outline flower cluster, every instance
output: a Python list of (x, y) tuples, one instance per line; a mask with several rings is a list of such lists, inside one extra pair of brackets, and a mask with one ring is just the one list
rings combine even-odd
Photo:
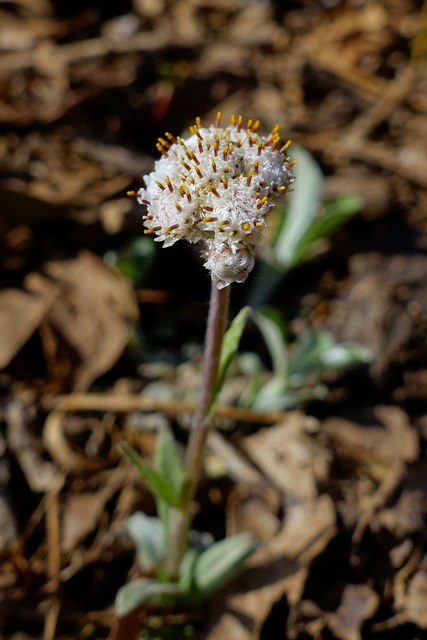
[(199, 118), (190, 129), (191, 137), (185, 140), (167, 133), (159, 141), (157, 147), (163, 156), (155, 163), (154, 171), (144, 177), (145, 186), (136, 193), (139, 202), (147, 206), (147, 213), (144, 217), (145, 233), (155, 233), (157, 241), (162, 241), (167, 248), (181, 238), (193, 243), (204, 241), (205, 266), (216, 280), (219, 289), (233, 282), (243, 282), (253, 267), (256, 245), (261, 240), (269, 210), (283, 195), (293, 181), (291, 170), (293, 165), (286, 153), (290, 141), (281, 146), (277, 125), (267, 137), (258, 135), (259, 121), (249, 120), (245, 125), (241, 116), (232, 118), (228, 126), (220, 127), (220, 113), (212, 126), (203, 128)]

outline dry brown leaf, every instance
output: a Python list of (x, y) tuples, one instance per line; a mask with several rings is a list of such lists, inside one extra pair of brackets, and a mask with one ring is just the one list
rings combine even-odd
[(0, 368), (7, 366), (11, 360), (35, 331), (40, 324), (59, 291), (58, 285), (40, 274), (36, 273), (29, 273), (23, 281), (22, 288), (18, 289), (7, 288), (0, 291)]
[(129, 338), (131, 328), (138, 316), (137, 303), (129, 282), (93, 254), (84, 252), (74, 259), (44, 263), (43, 274), (34, 272), (27, 275), (21, 288), (0, 290), (0, 368), (6, 367), (35, 331), (39, 330), (50, 378), (57, 383), (79, 390), (85, 390), (94, 379), (109, 369), (121, 354)]
[[(57, 464), (66, 471), (72, 471), (76, 472), (98, 470), (111, 465), (117, 456), (117, 452), (114, 450), (104, 457), (93, 456), (89, 456), (87, 452), (76, 446), (73, 446), (71, 441), (67, 437), (67, 416), (61, 411), (56, 410), (49, 413), (44, 426), (43, 435), (43, 442), (46, 449)], [(88, 421), (78, 420), (81, 430), (90, 431), (90, 425), (86, 425)], [(96, 430), (104, 433), (103, 425), (100, 422)]]
[(278, 515), (281, 503), (280, 493), (273, 487), (268, 485), (264, 482), (257, 485), (240, 483), (231, 492), (227, 502), (226, 512), (227, 534), (234, 535), (243, 531), (251, 531), (258, 540), (265, 543), (273, 538), (279, 532), (281, 525)]
[(335, 512), (332, 500), (328, 496), (324, 495), (319, 498), (290, 506), (287, 510), (283, 530), (269, 542), (260, 546), (250, 559), (248, 568), (239, 577), (228, 592), (214, 601), (208, 627), (198, 636), (198, 640), (254, 640), (258, 638), (262, 626), (275, 602), (285, 594), (291, 604), (297, 603), (302, 594), (310, 563), (326, 546), (335, 533)]
[(333, 632), (335, 636), (341, 640), (362, 640), (361, 629), (363, 622), (373, 616), (378, 607), (379, 601), (378, 595), (367, 585), (347, 585), (344, 590), (342, 601), (336, 612), (328, 616), (328, 625)]
[(72, 551), (80, 541), (84, 539), (89, 533), (95, 529), (104, 508), (106, 499), (105, 492), (87, 492), (69, 496), (62, 521), (61, 542), (61, 547), (64, 552)]
[(242, 445), (244, 450), (271, 481), (287, 495), (293, 496), (301, 500), (312, 499), (317, 495), (317, 482), (326, 478), (328, 473), (331, 457), (329, 450), (311, 438), (305, 431), (307, 420), (304, 415), (298, 412), (291, 412), (283, 423), (263, 429), (244, 439)]
[(52, 488), (57, 474), (55, 467), (52, 462), (45, 460), (40, 446), (40, 442), (29, 426), (29, 419), (24, 406), (18, 399), (9, 404), (5, 412), (5, 420), (7, 424), (7, 437), (9, 449), (13, 452), (19, 463), (22, 472), (29, 486), (33, 492), (47, 492)]
[[(109, 369), (115, 362), (127, 344), (132, 326), (138, 316), (136, 301), (129, 282), (95, 256), (85, 251), (74, 259), (61, 262), (48, 262), (43, 269), (61, 288), (62, 295), (57, 298), (47, 314), (46, 323), (51, 332), (45, 339), (45, 347), (51, 351), (51, 370), (70, 383), (75, 390), (85, 390), (94, 379)], [(67, 351), (60, 353), (64, 342), (72, 353), (68, 357), (68, 362), (64, 362)]]
[(272, 17), (272, 8), (266, 3), (249, 3), (243, 6), (243, 10), (239, 15), (239, 19), (233, 22), (225, 38), (234, 43), (253, 47), (263, 45), (269, 45), (285, 35), (283, 30)]
[(427, 629), (427, 573), (422, 570), (415, 573), (408, 586), (407, 594), (405, 604), (405, 616), (407, 620), (416, 624), (423, 629)]
[(386, 529), (392, 533), (397, 539), (404, 540), (410, 535), (424, 530), (424, 518), (426, 498), (422, 490), (416, 490), (414, 491), (404, 491), (395, 504), (389, 508), (384, 508), (379, 511), (371, 521), (371, 526), (372, 530), (378, 532), (382, 529)]
[(390, 406), (376, 406), (375, 411), (376, 417), (383, 423), (384, 427), (378, 426), (366, 426), (357, 424), (341, 418), (329, 418), (321, 423), (320, 432), (328, 437), (333, 444), (348, 455), (357, 459), (387, 464), (401, 462), (410, 462), (417, 458), (419, 450), (418, 433), (409, 423), (407, 414), (401, 408)]

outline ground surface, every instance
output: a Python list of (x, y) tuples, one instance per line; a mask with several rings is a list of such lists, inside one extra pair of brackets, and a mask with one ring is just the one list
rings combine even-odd
[[(140, 0), (117, 2), (23, 0), (0, 4), (0, 390), (1, 394), (0, 475), (0, 638), (84, 639), (149, 637), (241, 640), (290, 638), (411, 639), (424, 637), (427, 627), (426, 509), (427, 505), (427, 235), (427, 10), (419, 0), (263, 2), (259, 0)], [(153, 165), (156, 138), (168, 130), (178, 135), (198, 116), (210, 122), (218, 111), (262, 119), (263, 133), (279, 122), (283, 133), (313, 153), (325, 176), (323, 200), (348, 194), (362, 197), (362, 211), (335, 234), (315, 257), (287, 275), (264, 302), (279, 309), (288, 321), (291, 342), (304, 328), (329, 329), (338, 341), (356, 341), (372, 350), (373, 364), (327, 378), (327, 396), (286, 415), (259, 415), (237, 420), (225, 408), (207, 460), (206, 475), (200, 487), (195, 527), (220, 538), (249, 528), (261, 544), (237, 582), (202, 608), (147, 616), (145, 610), (118, 631), (112, 606), (117, 589), (137, 574), (132, 543), (123, 530), (126, 520), (136, 509), (154, 515), (154, 501), (129, 464), (118, 456), (117, 442), (131, 441), (150, 460), (157, 426), (168, 419), (183, 444), (187, 422), (178, 401), (194, 401), (209, 288), (197, 251), (188, 245), (163, 251), (142, 233), (141, 207), (125, 195)], [(270, 359), (253, 324), (242, 339), (242, 351), (258, 353), (268, 369)], [(252, 297), (257, 272), (244, 284), (233, 287), (232, 314)], [(234, 401), (247, 383), (243, 373), (235, 370), (225, 403)], [(115, 262), (133, 285), (111, 266)]]

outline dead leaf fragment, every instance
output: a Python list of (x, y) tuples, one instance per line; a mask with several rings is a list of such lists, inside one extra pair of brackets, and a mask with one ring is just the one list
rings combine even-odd
[(138, 316), (136, 301), (129, 282), (95, 256), (85, 251), (77, 257), (71, 260), (45, 263), (44, 271), (60, 286), (62, 295), (57, 298), (49, 310), (46, 321), (52, 332), (52, 368), (57, 370), (61, 362), (61, 347), (64, 341), (72, 351), (68, 365), (68, 371), (62, 371), (63, 378), (68, 378), (74, 390), (85, 390), (94, 379), (109, 369), (117, 360), (128, 341), (131, 329)]
[(427, 629), (427, 573), (422, 570), (416, 573), (412, 578), (409, 584), (405, 604), (405, 609), (406, 619), (416, 624), (423, 629)]
[(288, 413), (287, 419), (283, 423), (263, 429), (243, 440), (243, 447), (246, 452), (270, 480), (287, 495), (293, 496), (301, 500), (312, 499), (317, 495), (317, 482), (326, 478), (328, 473), (331, 455), (328, 449), (312, 439), (305, 431), (305, 417), (298, 412)]
[(70, 496), (67, 503), (62, 522), (62, 534), (61, 547), (64, 552), (72, 551), (85, 536), (95, 529), (104, 508), (106, 499), (105, 492), (100, 491), (96, 492), (86, 492)]
[(39, 273), (29, 273), (23, 281), (22, 288), (8, 288), (0, 291), (0, 368), (4, 368), (21, 348), (38, 327), (59, 291), (58, 285)]
[(411, 462), (417, 458), (419, 449), (418, 433), (409, 423), (407, 414), (401, 408), (390, 406), (376, 406), (375, 415), (384, 426), (375, 425), (371, 426), (360, 425), (341, 418), (329, 418), (321, 423), (320, 431), (328, 437), (332, 443), (346, 454), (361, 460), (387, 464), (401, 462)]
[(44, 274), (35, 272), (27, 275), (21, 288), (8, 288), (0, 291), (0, 368), (6, 367), (35, 331), (39, 330), (49, 377), (60, 385), (82, 391), (86, 389), (94, 379), (109, 369), (117, 360), (127, 343), (131, 329), (138, 316), (138, 309), (135, 296), (128, 281), (96, 256), (83, 251), (78, 257), (69, 260), (48, 262), (43, 265)]
[(373, 616), (377, 609), (379, 602), (379, 597), (368, 585), (347, 585), (344, 591), (341, 603), (336, 612), (328, 617), (328, 625), (333, 632), (335, 636), (341, 640), (361, 640), (361, 629), (363, 622)]
[(197, 640), (256, 640), (264, 623), (274, 604), (285, 594), (289, 603), (296, 604), (301, 597), (310, 564), (323, 550), (335, 534), (335, 509), (330, 496), (323, 495), (319, 498), (292, 505), (288, 508), (283, 528), (273, 539), (259, 547), (248, 562), (248, 567), (226, 593), (213, 604), (212, 615), (207, 627)]

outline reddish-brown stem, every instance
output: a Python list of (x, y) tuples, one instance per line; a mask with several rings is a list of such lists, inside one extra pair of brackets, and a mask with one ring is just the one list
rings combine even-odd
[(203, 460), (206, 442), (212, 425), (217, 376), (222, 344), (227, 322), (230, 291), (230, 286), (218, 290), (216, 280), (212, 279), (208, 323), (207, 327), (201, 389), (197, 407), (193, 417), (184, 466), (184, 485), (182, 510), (172, 509), (170, 514), (169, 533), (169, 545), (164, 569), (170, 579), (177, 579), (181, 560), (186, 547), (188, 533), (192, 518), (191, 504), (197, 488), (203, 464)]

